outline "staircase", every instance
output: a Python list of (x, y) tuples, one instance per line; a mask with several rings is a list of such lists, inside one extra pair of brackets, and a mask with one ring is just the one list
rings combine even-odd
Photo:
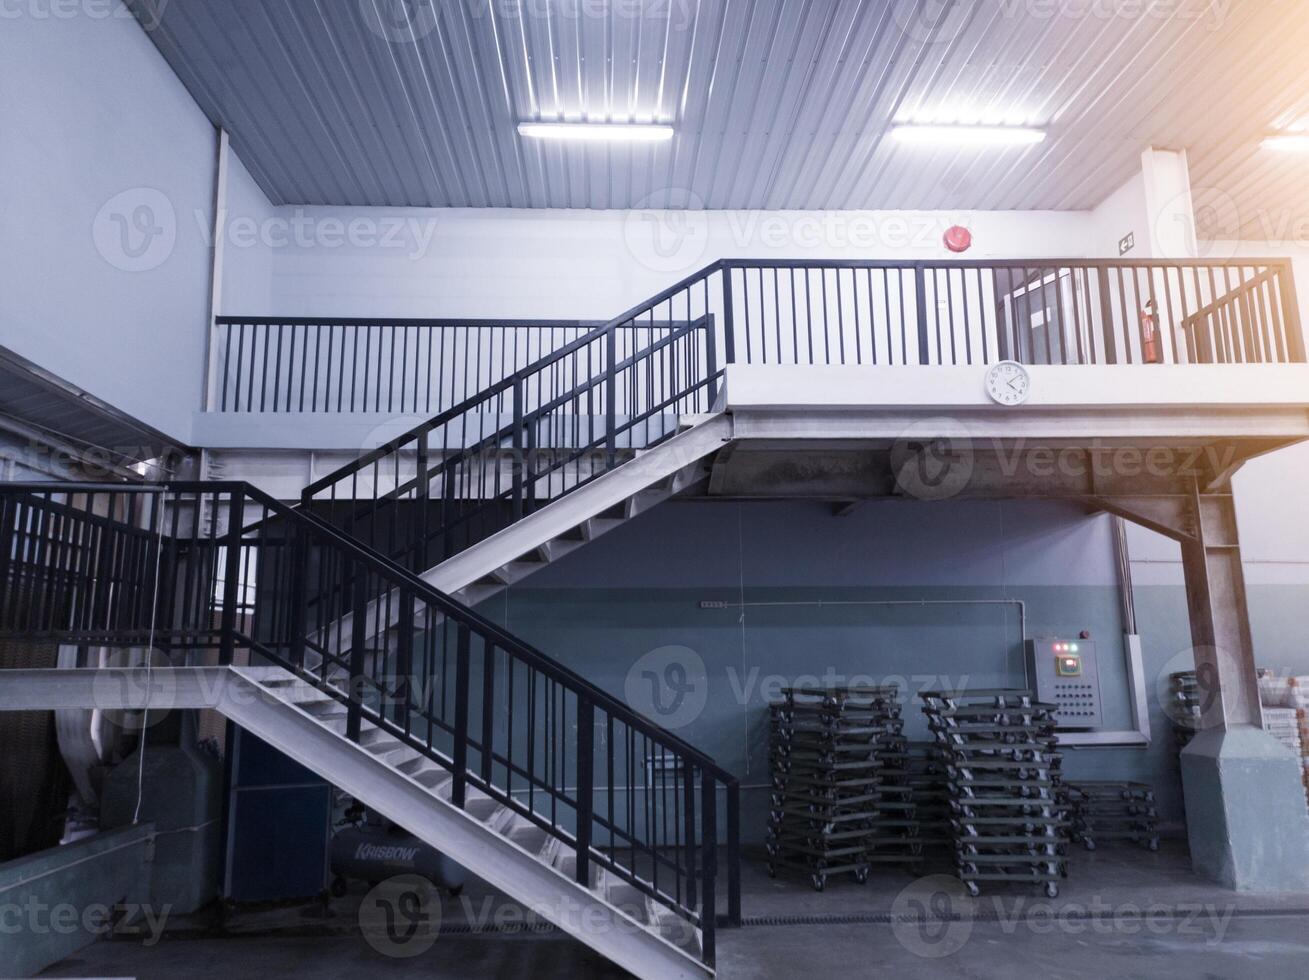
[(731, 416), (719, 414), (685, 420), (678, 434), (516, 522), (420, 574), (427, 583), (472, 607), (665, 501), (710, 479), (707, 459), (731, 441)]
[(230, 686), (223, 713), (247, 730), (268, 742), (438, 850), (455, 856), (470, 871), (637, 976), (701, 978), (713, 974), (702, 961), (702, 931), (598, 865), (591, 867), (584, 883), (577, 880), (576, 854), (560, 840), (508, 805), (475, 788), (467, 789), (461, 806), (452, 802), (453, 774), (378, 724), (362, 723), (357, 741), (348, 739), (349, 711), (335, 696), (283, 668), (233, 668), (244, 684)]
[[(739, 924), (739, 784), (712, 760), (541, 653), (477, 615), (470, 607), (708, 477), (707, 460), (731, 438), (731, 417), (713, 411), (719, 379), (708, 315), (689, 314), (632, 355), (618, 358), (613, 336), (637, 322), (635, 312), (613, 321), (305, 490), (301, 506), (291, 509), (244, 483), (0, 485), (0, 634), (104, 647), (154, 647), (177, 660), (213, 650), (225, 674), (224, 695), (211, 706), (635, 975), (652, 978), (713, 976), (717, 921)], [(8, 693), (19, 702), (52, 690), (49, 679), (16, 676)], [(571, 387), (544, 380), (572, 371)], [(18, 603), (21, 586), (43, 599)]]

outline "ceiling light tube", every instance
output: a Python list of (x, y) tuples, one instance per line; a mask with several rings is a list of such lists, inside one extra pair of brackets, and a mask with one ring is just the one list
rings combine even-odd
[(1272, 150), (1298, 152), (1309, 152), (1309, 133), (1292, 133), (1270, 136), (1263, 141), (1263, 147)]
[(904, 142), (933, 145), (1030, 145), (1042, 142), (1047, 137), (1044, 130), (1026, 127), (1006, 126), (901, 124), (893, 127), (892, 136)]
[(635, 142), (659, 142), (669, 140), (674, 134), (673, 126), (660, 124), (610, 123), (526, 122), (518, 123), (518, 133), (526, 137), (572, 141)]

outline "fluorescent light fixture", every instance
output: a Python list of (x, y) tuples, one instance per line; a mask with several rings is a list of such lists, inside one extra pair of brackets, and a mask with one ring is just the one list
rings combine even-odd
[(659, 142), (669, 140), (674, 134), (673, 126), (658, 124), (538, 122), (523, 122), (518, 124), (518, 134), (528, 137), (572, 141), (633, 142)]
[(1262, 145), (1267, 149), (1295, 152), (1309, 152), (1309, 133), (1292, 133), (1272, 136), (1265, 139)]
[(1044, 130), (1026, 127), (1006, 126), (901, 124), (893, 127), (891, 135), (904, 142), (934, 145), (1029, 145), (1042, 142), (1047, 136)]

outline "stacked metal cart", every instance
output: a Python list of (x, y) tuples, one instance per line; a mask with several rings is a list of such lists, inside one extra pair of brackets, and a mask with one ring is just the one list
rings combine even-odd
[(809, 874), (814, 889), (822, 891), (830, 875), (851, 874), (861, 883), (867, 880), (870, 868), (870, 839), (884, 832), (882, 794), (884, 760), (880, 756), (895, 745), (902, 725), (895, 687), (849, 687), (833, 689), (786, 688), (781, 692), (782, 700), (770, 706), (770, 756), (773, 784), (767, 843), (770, 877), (781, 867)]
[(885, 733), (876, 740), (875, 757), (881, 768), (882, 778), (880, 803), (869, 834), (865, 841), (869, 864), (907, 866), (915, 866), (922, 861), (919, 814), (914, 792), (912, 759), (908, 740), (904, 735), (900, 703), (894, 701), (884, 706)]
[(1165, 712), (1172, 722), (1176, 746), (1179, 751), (1187, 745), (1200, 727), (1201, 719), (1201, 704), (1197, 671), (1183, 671), (1171, 674), (1169, 678), (1169, 704)]
[(1016, 882), (1043, 885), (1048, 897), (1058, 897), (1058, 883), (1065, 875), (1070, 824), (1060, 801), (1062, 756), (1056, 747), (1055, 722), (1056, 705), (1037, 702), (1032, 691), (1002, 689), (961, 692), (922, 692), (923, 710), (943, 761), (952, 813), (951, 827), (957, 873), (972, 895), (980, 894), (982, 882)]
[(1158, 815), (1153, 789), (1150, 785), (1127, 781), (1083, 781), (1066, 784), (1067, 796), (1071, 810), (1073, 839), (1081, 841), (1088, 850), (1094, 850), (1100, 843), (1127, 840), (1153, 851), (1159, 850)]

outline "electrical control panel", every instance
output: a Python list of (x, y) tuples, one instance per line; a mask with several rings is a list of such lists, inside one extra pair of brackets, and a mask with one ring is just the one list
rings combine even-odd
[(1029, 682), (1034, 684), (1039, 700), (1059, 705), (1056, 715), (1057, 728), (1067, 730), (1096, 729), (1102, 727), (1103, 721), (1098, 665), (1094, 643), (1086, 639), (1040, 639), (1027, 641), (1027, 663)]

